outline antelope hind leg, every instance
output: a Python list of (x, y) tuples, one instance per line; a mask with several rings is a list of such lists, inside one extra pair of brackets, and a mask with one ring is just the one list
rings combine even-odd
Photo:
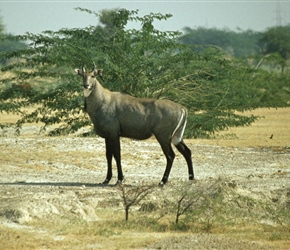
[(187, 163), (188, 167), (189, 180), (193, 180), (194, 178), (194, 173), (192, 161), (191, 155), (191, 151), (182, 140), (181, 142), (180, 142), (176, 145), (175, 146), (178, 150), (184, 157)]

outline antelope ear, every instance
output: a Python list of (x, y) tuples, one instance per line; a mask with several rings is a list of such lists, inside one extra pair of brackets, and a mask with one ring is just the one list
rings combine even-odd
[(102, 76), (103, 69), (95, 69), (94, 71), (94, 75), (97, 76), (97, 75)]
[(79, 70), (81, 69), (76, 69), (74, 70), (77, 75), (82, 75), (81, 71)]

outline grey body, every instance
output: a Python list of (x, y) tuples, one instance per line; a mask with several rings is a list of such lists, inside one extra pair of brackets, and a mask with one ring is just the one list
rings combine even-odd
[(175, 155), (170, 144), (173, 143), (186, 159), (188, 167), (189, 179), (193, 179), (194, 177), (191, 156), (191, 152), (184, 143), (182, 138), (186, 123), (187, 113), (186, 109), (182, 106), (169, 100), (145, 98), (138, 98), (119, 92), (111, 92), (103, 87), (95, 77), (101, 74), (101, 70), (94, 70), (88, 73), (84, 69), (75, 71), (83, 77), (83, 81), (85, 101), (85, 109), (89, 116), (94, 126), (96, 133), (105, 139), (106, 145), (106, 155), (108, 163), (108, 171), (104, 184), (108, 184), (112, 177), (112, 157), (115, 158), (118, 170), (118, 182), (122, 182), (124, 177), (122, 171), (120, 149), (120, 137), (126, 137), (141, 140), (146, 139), (154, 135), (160, 144), (167, 160), (167, 165), (164, 175), (160, 184), (166, 184)]

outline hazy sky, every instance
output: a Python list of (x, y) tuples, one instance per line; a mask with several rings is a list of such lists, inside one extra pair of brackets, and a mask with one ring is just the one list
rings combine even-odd
[[(290, 24), (290, 0), (284, 1), (256, 0), (248, 0), (240, 1), (236, 0), (228, 1), (207, 0), (201, 1), (184, 1), (180, 0), (170, 1), (135, 1), (131, 0), (125, 1), (59, 1), (55, 0), (41, 1), (24, 1), (26, 0), (15, 1), (11, 0), (7, 1), (0, 0), (0, 16), (5, 26), (5, 31), (16, 35), (26, 33), (24, 32), (39, 33), (45, 30), (58, 30), (61, 28), (75, 28), (84, 27), (99, 23), (95, 16), (73, 9), (79, 7), (86, 8), (98, 12), (103, 9), (124, 8), (132, 10), (139, 10), (139, 15), (145, 15), (152, 12), (165, 14), (169, 13), (174, 16), (166, 21), (159, 22), (155, 24), (158, 29), (171, 31), (180, 30), (186, 26), (193, 28), (201, 26), (209, 28), (228, 28), (232, 30), (239, 28), (243, 30), (251, 29), (255, 31), (262, 31), (277, 24), (279, 18), (282, 25)], [(277, 15), (277, 9), (279, 14)]]

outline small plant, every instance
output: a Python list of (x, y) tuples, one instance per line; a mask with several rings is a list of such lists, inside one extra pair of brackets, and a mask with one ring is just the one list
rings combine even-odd
[(197, 214), (200, 214), (206, 216), (207, 225), (213, 221), (214, 215), (212, 210), (214, 210), (216, 206), (213, 205), (214, 201), (219, 198), (219, 190), (218, 186), (219, 180), (207, 187), (198, 187), (194, 185), (188, 185), (182, 186), (181, 191), (181, 195), (177, 202), (177, 206), (175, 219), (175, 223), (178, 224), (180, 220), (180, 216), (187, 214), (187, 213), (194, 216)]
[(125, 212), (125, 220), (128, 221), (129, 217), (129, 211), (131, 207), (137, 205), (149, 194), (154, 190), (152, 189), (156, 186), (149, 186), (143, 185), (135, 187), (130, 187), (130, 188), (124, 184), (120, 184), (119, 187), (120, 192), (121, 190), (121, 195)]
[(182, 190), (181, 197), (177, 202), (177, 208), (175, 222), (177, 225), (179, 221), (179, 217), (184, 214), (192, 208), (193, 204), (197, 204), (196, 203), (201, 197), (200, 193), (198, 193), (194, 195), (191, 194), (193, 194), (191, 191), (191, 186), (186, 186), (184, 190)]

